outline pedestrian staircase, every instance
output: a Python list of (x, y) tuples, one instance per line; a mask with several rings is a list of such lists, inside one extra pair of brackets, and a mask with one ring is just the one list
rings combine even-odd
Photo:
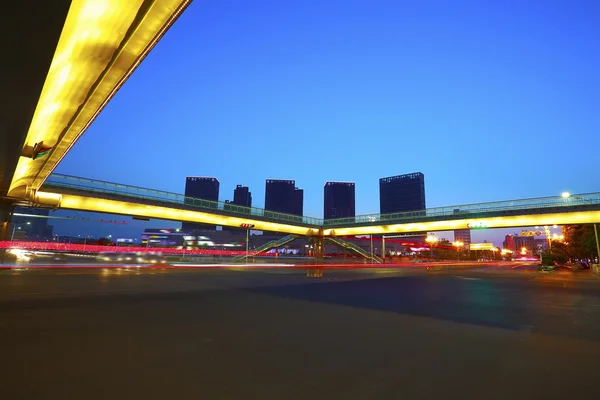
[(355, 252), (361, 255), (367, 259), (371, 259), (377, 263), (381, 263), (384, 261), (380, 257), (376, 255), (365, 250), (359, 246), (349, 241), (345, 240), (335, 237), (326, 237), (325, 239), (329, 241), (335, 245), (344, 249), (350, 250)]
[(248, 255), (238, 256), (234, 257), (232, 261), (242, 261), (249, 257), (253, 257), (260, 254), (268, 251), (274, 248), (280, 247), (296, 239), (297, 236), (291, 234), (275, 240), (270, 241), (248, 253)]

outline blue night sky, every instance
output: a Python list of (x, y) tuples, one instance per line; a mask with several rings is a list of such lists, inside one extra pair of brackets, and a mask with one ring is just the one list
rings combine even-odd
[(232, 199), (236, 183), (250, 186), (255, 207), (264, 207), (265, 178), (295, 179), (298, 187), (305, 189), (305, 215), (323, 217), (323, 184), (328, 180), (356, 181), (356, 214), (379, 212), (378, 178), (419, 171), (425, 174), (427, 207), (554, 195), (564, 191), (578, 193), (598, 191), (598, 159), (594, 157), (600, 145), (600, 1), (470, 1), (292, 0), (288, 1), (196, 0), (183, 14), (58, 167), (57, 172), (183, 193), (186, 175), (216, 176), (221, 184), (220, 200)]

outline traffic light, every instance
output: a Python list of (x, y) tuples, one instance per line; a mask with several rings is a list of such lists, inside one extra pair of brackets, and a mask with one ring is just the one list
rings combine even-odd
[(241, 224), (240, 227), (244, 228), (249, 229), (253, 228), (255, 226), (254, 224), (250, 224), (244, 223), (245, 224)]

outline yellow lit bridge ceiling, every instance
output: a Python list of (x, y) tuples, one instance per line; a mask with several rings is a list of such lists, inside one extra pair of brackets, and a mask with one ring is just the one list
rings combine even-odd
[[(8, 197), (20, 198), (29, 197), (36, 191), (144, 58), (192, 0), (72, 0), (42, 88), (22, 148), (8, 191)], [(5, 169), (8, 159), (4, 159)], [(56, 3), (52, 0), (44, 3)], [(31, 10), (31, 14), (39, 13)]]

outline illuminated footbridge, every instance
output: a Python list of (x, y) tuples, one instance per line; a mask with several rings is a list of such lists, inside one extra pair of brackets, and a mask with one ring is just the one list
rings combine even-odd
[(59, 208), (127, 215), (140, 218), (151, 218), (212, 224), (216, 225), (237, 227), (247, 224), (255, 225), (253, 229), (308, 236), (339, 236), (455, 230), (460, 229), (502, 228), (562, 224), (579, 224), (600, 222), (600, 193), (596, 193), (514, 200), (431, 208), (412, 212), (364, 215), (348, 218), (322, 220), (324, 219), (280, 213), (262, 209), (239, 206), (227, 203), (187, 197), (180, 194), (66, 175), (52, 174), (42, 187), (43, 192), (50, 193), (61, 198)]

